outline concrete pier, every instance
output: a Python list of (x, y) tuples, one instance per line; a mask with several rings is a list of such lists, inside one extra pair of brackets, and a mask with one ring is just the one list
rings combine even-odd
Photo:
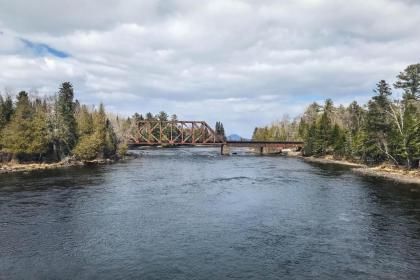
[(222, 144), (221, 147), (221, 155), (230, 155), (230, 147), (226, 144)]

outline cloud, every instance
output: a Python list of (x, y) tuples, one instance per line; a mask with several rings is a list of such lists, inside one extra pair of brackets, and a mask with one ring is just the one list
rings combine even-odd
[(82, 0), (64, 1), (44, 0), (36, 3), (20, 0), (10, 1), (0, 0), (0, 67), (8, 70), (0, 72), (0, 87), (33, 88), (41, 92), (55, 92), (60, 82), (69, 79), (75, 86), (78, 98), (85, 102), (94, 103), (102, 101), (113, 111), (128, 114), (138, 111), (167, 111), (189, 119), (222, 120), (229, 132), (236, 132), (248, 137), (256, 125), (266, 124), (287, 114), (296, 115), (310, 102), (330, 98), (347, 103), (353, 100), (365, 101), (372, 95), (372, 89), (380, 78), (393, 81), (396, 74), (409, 64), (418, 62), (420, 47), (420, 5), (415, 1), (376, 0), (332, 1), (321, 0), (253, 1), (226, 0), (198, 1), (189, 0), (153, 1)]

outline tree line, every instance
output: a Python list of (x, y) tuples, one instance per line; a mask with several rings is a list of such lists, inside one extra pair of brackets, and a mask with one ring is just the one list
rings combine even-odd
[(96, 109), (80, 104), (74, 97), (73, 86), (66, 81), (61, 86), (58, 92), (55, 96), (43, 98), (33, 98), (25, 91), (21, 91), (17, 94), (15, 103), (10, 95), (0, 96), (0, 158), (2, 162), (9, 161), (15, 161), (19, 162), (26, 161), (59, 161), (69, 156), (82, 160), (100, 159), (116, 157), (120, 143), (102, 104)]
[[(331, 155), (337, 158), (341, 158), (373, 164), (379, 164), (385, 162), (390, 162), (396, 165), (404, 165), (408, 168), (418, 168), (420, 156), (420, 63), (409, 66), (397, 75), (397, 79), (392, 87), (385, 79), (378, 82), (374, 91), (374, 96), (364, 105), (359, 105), (355, 100), (348, 106), (334, 106), (332, 99), (327, 99), (323, 105), (312, 103), (304, 112), (299, 121), (285, 122), (268, 127), (255, 129), (253, 139), (258, 140), (294, 140), (303, 140), (305, 144), (303, 151), (306, 156), (322, 156)], [(402, 93), (401, 97), (397, 97), (394, 90)], [(285, 135), (284, 130), (288, 130), (289, 139)]]
[[(56, 162), (68, 158), (74, 158), (78, 160), (110, 159), (116, 159), (125, 155), (129, 144), (138, 133), (139, 121), (145, 120), (154, 121), (177, 121), (178, 117), (174, 114), (169, 116), (166, 112), (162, 111), (155, 115), (149, 112), (144, 115), (137, 113), (130, 117), (122, 117), (107, 112), (101, 103), (97, 108), (82, 104), (75, 99), (73, 86), (69, 82), (65, 82), (60, 87), (57, 93), (53, 96), (41, 98), (32, 96), (25, 91), (20, 91), (13, 100), (10, 94), (0, 95), (0, 162)], [(224, 137), (224, 130), (222, 122), (216, 122), (215, 132)], [(160, 131), (155, 131), (156, 137)]]

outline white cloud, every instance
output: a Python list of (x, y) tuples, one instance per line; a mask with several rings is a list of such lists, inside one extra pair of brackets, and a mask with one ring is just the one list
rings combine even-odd
[[(0, 87), (12, 87), (18, 89), (36, 89), (43, 92), (55, 92), (60, 82), (68, 80), (74, 84), (78, 98), (85, 102), (96, 103), (103, 101), (110, 109), (126, 114), (136, 111), (167, 111), (189, 119), (222, 120), (229, 132), (236, 132), (248, 137), (255, 126), (268, 123), (286, 114), (295, 115), (314, 99), (331, 98), (344, 102), (354, 99), (365, 101), (377, 81), (384, 78), (392, 81), (396, 74), (408, 64), (418, 62), (420, 47), (420, 6), (414, 1), (375, 0), (333, 1), (320, 0), (256, 1), (223, 0), (203, 1), (184, 0), (126, 1), (109, 0), (65, 1), (44, 0), (35, 2), (20, 0), (11, 1), (0, 0), (0, 68)], [(40, 56), (30, 52), (20, 38), (42, 43), (69, 54), (69, 58), (59, 58), (49, 53)]]

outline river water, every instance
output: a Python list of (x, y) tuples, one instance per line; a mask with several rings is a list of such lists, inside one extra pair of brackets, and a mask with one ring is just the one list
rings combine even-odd
[(55, 170), (0, 176), (0, 279), (270, 279), (420, 279), (420, 187), (394, 183), (353, 174), (346, 168), (329, 165), (310, 164), (296, 158), (240, 155), (228, 157), (219, 156), (219, 149), (181, 148), (183, 149), (140, 151), (142, 158), (111, 165)]

